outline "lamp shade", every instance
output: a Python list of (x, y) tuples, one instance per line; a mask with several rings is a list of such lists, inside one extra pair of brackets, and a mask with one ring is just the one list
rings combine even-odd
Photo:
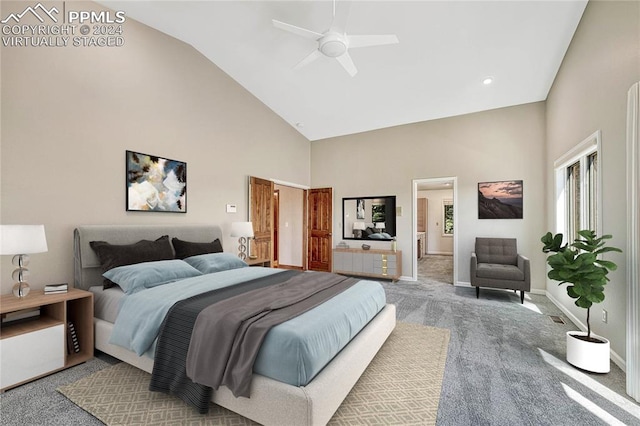
[(376, 224), (376, 228), (381, 229), (385, 229), (385, 223), (383, 222), (379, 222)]
[(253, 237), (254, 235), (253, 229), (252, 222), (233, 222), (231, 228), (231, 237)]
[(354, 221), (353, 228), (355, 230), (362, 230), (366, 229), (365, 224), (365, 222), (360, 221), (356, 221), (355, 223)]
[(26, 254), (48, 252), (44, 225), (0, 225), (0, 255), (7, 255)]

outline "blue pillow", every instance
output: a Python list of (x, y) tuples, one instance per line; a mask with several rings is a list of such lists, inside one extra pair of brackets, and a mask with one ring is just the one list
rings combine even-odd
[(125, 293), (131, 294), (141, 290), (176, 281), (182, 279), (202, 275), (202, 273), (188, 264), (181, 260), (164, 260), (160, 261), (146, 262), (116, 267), (104, 273), (103, 276), (121, 287)]
[(245, 262), (236, 256), (230, 253), (226, 253), (213, 253), (194, 256), (184, 259), (184, 261), (199, 271), (205, 274), (240, 268), (248, 266)]

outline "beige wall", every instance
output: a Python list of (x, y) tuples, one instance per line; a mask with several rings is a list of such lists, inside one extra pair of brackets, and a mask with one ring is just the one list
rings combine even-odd
[[(220, 223), (228, 233), (231, 221), (247, 220), (247, 175), (263, 176), (308, 186), (310, 145), (308, 141), (192, 47), (129, 19), (125, 26), (125, 45), (119, 48), (77, 47), (58, 48), (32, 47), (2, 48), (1, 188), (2, 193), (1, 220), (2, 224), (45, 224), (49, 252), (32, 256), (32, 288), (42, 288), (45, 283), (73, 281), (72, 230), (80, 224), (160, 224)], [(125, 150), (133, 150), (188, 162), (188, 214), (125, 212)], [(1, 293), (11, 292), (10, 256), (2, 256)], [(24, 10), (24, 3), (1, 3), (1, 16)], [(78, 10), (100, 10), (97, 4), (72, 2)], [(238, 204), (237, 214), (225, 214), (225, 203)], [(234, 243), (228, 240), (225, 247), (232, 251)]]
[[(418, 198), (422, 197), (427, 199), (428, 216), (427, 249), (427, 254), (453, 254), (453, 235), (445, 236), (443, 234), (444, 227), (443, 206), (443, 200), (453, 200), (453, 190), (449, 189), (443, 190), (432, 190), (418, 191)], [(455, 222), (454, 224), (454, 233), (455, 231)]]
[[(614, 235), (611, 244), (624, 249), (626, 245), (626, 181), (625, 168), (626, 112), (627, 92), (632, 84), (640, 80), (640, 3), (635, 1), (596, 1), (588, 4), (548, 97), (547, 104), (547, 153), (546, 158), (547, 200), (547, 228), (555, 230), (554, 212), (553, 161), (598, 129), (602, 132), (602, 152), (601, 161), (603, 208), (602, 214), (603, 226), (602, 233)], [(604, 302), (592, 308), (591, 324), (593, 331), (611, 340), (611, 349), (621, 357), (625, 357), (626, 301), (625, 255), (608, 256), (618, 264), (619, 269), (611, 274), (611, 282), (607, 285)], [(566, 294), (565, 286), (559, 287), (551, 281), (548, 285), (549, 294), (582, 322), (587, 321), (584, 310), (577, 308)], [(608, 310), (608, 324), (600, 321), (602, 309)]]
[[(457, 177), (458, 200), (456, 205), (457, 217), (456, 223), (458, 263), (458, 281), (469, 284), (469, 259), (476, 236), (516, 237), (521, 253), (530, 257), (532, 264), (532, 288), (539, 290), (545, 289), (544, 260), (538, 243), (544, 229), (544, 160), (545, 106), (542, 102), (413, 124), (313, 142), (311, 146), (311, 164), (312, 186), (317, 187), (331, 186), (334, 190), (334, 230), (340, 230), (342, 197), (397, 195), (396, 205), (402, 207), (402, 216), (397, 218), (398, 248), (403, 251), (403, 276), (412, 276), (412, 180), (439, 177)], [(524, 183), (524, 218), (520, 220), (479, 220), (477, 210), (477, 182), (522, 179)], [(390, 242), (371, 242), (374, 248), (390, 248)], [(335, 238), (334, 245), (341, 240)]]

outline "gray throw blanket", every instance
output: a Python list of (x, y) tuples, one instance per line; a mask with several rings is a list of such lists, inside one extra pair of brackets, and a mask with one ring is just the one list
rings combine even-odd
[(198, 315), (205, 308), (222, 300), (245, 292), (276, 285), (304, 272), (287, 270), (275, 274), (240, 283), (235, 285), (214, 290), (180, 301), (173, 305), (167, 314), (161, 326), (157, 342), (153, 369), (149, 389), (153, 391), (169, 393), (178, 397), (198, 409), (201, 414), (208, 413), (213, 389), (193, 382), (186, 374), (186, 359), (193, 328)]
[(236, 397), (240, 396), (249, 397), (253, 365), (265, 336), (272, 327), (301, 314), (315, 307), (358, 282), (356, 279), (329, 273), (310, 271), (293, 277), (282, 283), (266, 288), (254, 290), (222, 301), (202, 310), (196, 319), (188, 352), (186, 366), (187, 374), (194, 382), (216, 389), (221, 385), (227, 386)]

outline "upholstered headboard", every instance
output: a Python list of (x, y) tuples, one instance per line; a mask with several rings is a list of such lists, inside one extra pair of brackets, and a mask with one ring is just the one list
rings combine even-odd
[(176, 237), (184, 241), (199, 242), (211, 242), (217, 238), (223, 241), (221, 227), (213, 225), (94, 225), (80, 226), (74, 230), (74, 287), (87, 290), (91, 286), (101, 285), (103, 281), (102, 272), (97, 255), (90, 246), (90, 241), (104, 241), (114, 244), (133, 244), (140, 240), (154, 240), (164, 235), (168, 235), (170, 239)]

